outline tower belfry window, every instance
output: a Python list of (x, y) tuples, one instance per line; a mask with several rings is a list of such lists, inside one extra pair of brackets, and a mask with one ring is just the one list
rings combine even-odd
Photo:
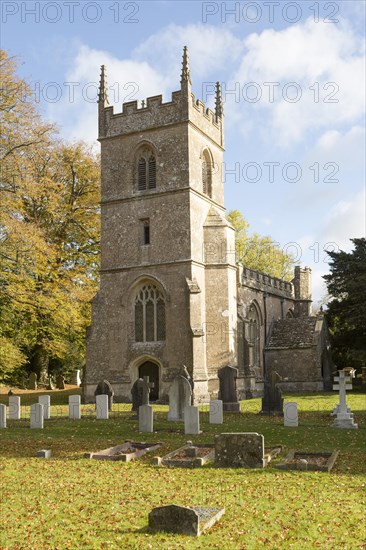
[(143, 149), (139, 155), (138, 159), (137, 168), (138, 175), (137, 180), (137, 187), (139, 191), (142, 191), (156, 188), (156, 159), (152, 151), (148, 149)]

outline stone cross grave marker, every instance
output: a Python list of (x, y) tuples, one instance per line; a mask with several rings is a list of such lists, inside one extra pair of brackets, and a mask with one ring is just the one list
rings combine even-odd
[(39, 403), (36, 403), (30, 406), (30, 428), (33, 429), (43, 429), (44, 425), (44, 405)]
[(149, 381), (149, 376), (144, 376), (142, 382), (141, 381), (142, 391), (142, 405), (149, 405), (149, 399), (150, 389), (154, 389), (154, 383), (150, 382)]
[(10, 396), (9, 399), (9, 419), (14, 420), (19, 420), (21, 416), (20, 401), (20, 397), (18, 396)]
[(296, 402), (289, 402), (284, 405), (284, 426), (287, 427), (298, 427), (298, 406)]
[(339, 390), (339, 402), (335, 410), (336, 412), (336, 417), (331, 427), (350, 429), (357, 429), (359, 425), (354, 422), (353, 414), (347, 406), (346, 399), (346, 390), (351, 390), (352, 388), (351, 379), (354, 375), (355, 372), (353, 368), (347, 376), (346, 369), (338, 371), (338, 376), (334, 377), (334, 381), (339, 383), (333, 384), (333, 390)]

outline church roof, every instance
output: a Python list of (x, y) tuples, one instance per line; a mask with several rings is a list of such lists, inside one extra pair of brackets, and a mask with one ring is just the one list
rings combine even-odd
[(275, 321), (272, 330), (266, 349), (277, 348), (303, 348), (313, 346), (316, 342), (315, 340), (317, 317), (302, 317), (300, 318), (294, 318)]

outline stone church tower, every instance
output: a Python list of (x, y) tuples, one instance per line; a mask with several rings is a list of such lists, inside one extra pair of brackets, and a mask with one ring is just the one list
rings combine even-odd
[(194, 400), (197, 404), (218, 396), (218, 370), (227, 365), (238, 367), (237, 390), (240, 399), (261, 395), (270, 371), (275, 370), (286, 380), (285, 387), (291, 391), (319, 391), (330, 384), (331, 360), (328, 333), (324, 316), (311, 316), (311, 269), (296, 266), (292, 283), (235, 263), (235, 232), (225, 217), (223, 180), (224, 122), (220, 84), (216, 84), (215, 112), (209, 109), (192, 94), (187, 48), (184, 48), (180, 90), (173, 92), (171, 101), (164, 103), (161, 95), (148, 98), (139, 105), (137, 101), (124, 103), (122, 113), (115, 113), (108, 102), (105, 70), (102, 66), (98, 105), (99, 139), (101, 146), (101, 288), (92, 303), (92, 323), (87, 332), (87, 362), (84, 377), (84, 397), (87, 402), (94, 400), (94, 391), (99, 381), (105, 378), (113, 385), (116, 401), (130, 401), (132, 385), (137, 378), (147, 375), (154, 384), (150, 399), (167, 402), (170, 383), (185, 365), (194, 383)]
[(237, 281), (238, 269), (235, 263), (234, 231), (225, 217), (222, 170), (224, 145), (224, 120), (220, 84), (216, 85), (215, 112), (209, 109), (192, 94), (187, 47), (184, 48), (180, 90), (172, 93), (171, 101), (164, 103), (161, 95), (147, 98), (140, 106), (136, 100), (123, 104), (123, 111), (116, 114), (108, 102), (105, 70), (102, 66), (98, 105), (101, 152), (101, 274), (100, 289), (92, 304), (92, 323), (87, 335), (87, 363), (84, 382), (85, 400), (92, 400), (97, 382), (105, 377), (112, 384), (117, 401), (129, 401), (131, 387), (139, 376), (148, 375), (155, 385), (151, 398), (166, 401), (169, 385), (185, 364), (194, 382), (194, 397), (196, 404), (217, 395), (218, 387), (217, 370), (225, 365), (237, 363)]

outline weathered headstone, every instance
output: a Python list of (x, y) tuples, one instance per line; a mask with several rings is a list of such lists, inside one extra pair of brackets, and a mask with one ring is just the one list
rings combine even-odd
[(99, 394), (101, 395), (96, 395), (96, 418), (99, 419), (108, 419), (109, 417), (108, 400), (108, 395), (104, 394)]
[(9, 420), (19, 420), (21, 417), (21, 412), (20, 403), (21, 401), (19, 396), (14, 396), (14, 395), (9, 397)]
[(209, 419), (209, 423), (212, 424), (223, 424), (223, 404), (222, 400), (211, 400), (210, 402)]
[(32, 390), (37, 390), (37, 374), (33, 372), (31, 372), (29, 376), (29, 383), (28, 381), (29, 389)]
[(0, 429), (5, 428), (6, 428), (6, 405), (2, 404), (0, 404)]
[(56, 388), (60, 390), (64, 390), (65, 388), (65, 380), (63, 375), (61, 374), (59, 374), (56, 379)]
[(150, 405), (141, 405), (139, 409), (139, 431), (142, 432), (152, 433), (153, 431), (153, 407)]
[(284, 426), (287, 427), (298, 427), (298, 406), (296, 402), (287, 402), (289, 403), (285, 403), (283, 413), (284, 411)]
[(81, 417), (81, 396), (79, 395), (73, 395), (69, 396), (69, 418), (72, 419), (80, 419)]
[(112, 409), (114, 392), (112, 387), (109, 381), (107, 380), (103, 380), (98, 383), (98, 384), (94, 393), (95, 396), (100, 395), (108, 395), (108, 405), (110, 412)]
[(331, 427), (350, 429), (357, 429), (359, 425), (354, 422), (354, 415), (347, 406), (346, 399), (346, 389), (352, 389), (351, 378), (354, 372), (349, 373), (344, 370), (338, 370), (339, 377), (334, 377), (334, 381), (339, 383), (334, 385), (333, 386), (333, 390), (339, 390), (339, 403), (336, 409), (336, 417)]
[(173, 421), (183, 420), (184, 416), (184, 411), (186, 407), (191, 406), (192, 400), (192, 390), (191, 386), (189, 382), (184, 376), (178, 375), (173, 381), (169, 390), (169, 405), (168, 420), (175, 420)]
[(142, 405), (149, 405), (149, 399), (150, 389), (154, 388), (154, 383), (150, 383), (149, 380), (149, 376), (144, 376), (142, 382)]
[(132, 402), (132, 411), (137, 413), (137, 417), (139, 414), (139, 408), (143, 403), (143, 386), (142, 388), (143, 379), (139, 377), (134, 383), (131, 390)]
[(215, 462), (218, 467), (223, 467), (263, 468), (265, 464), (264, 438), (262, 434), (255, 433), (223, 433), (215, 437)]
[(189, 406), (184, 409), (184, 422), (185, 434), (200, 434), (199, 409), (195, 406)]
[(278, 384), (282, 381), (281, 376), (274, 370), (266, 376), (264, 384), (264, 395), (262, 399), (262, 407), (261, 414), (266, 415), (283, 416), (283, 403), (282, 392)]
[(220, 387), (218, 397), (223, 403), (223, 410), (230, 412), (240, 412), (240, 403), (239, 403), (236, 385), (236, 381), (238, 374), (238, 369), (234, 367), (229, 366), (225, 366), (218, 371), (218, 375)]
[(41, 403), (36, 403), (30, 406), (30, 428), (33, 429), (43, 429), (44, 425), (44, 407)]
[(38, 401), (38, 402), (43, 405), (44, 409), (43, 407), (44, 418), (45, 420), (50, 419), (50, 396), (46, 395), (39, 396)]
[(209, 508), (200, 506), (192, 507), (186, 507), (173, 504), (155, 508), (149, 513), (148, 520), (149, 529), (153, 531), (162, 531), (188, 535), (199, 536), (204, 531), (210, 528), (225, 512), (225, 508)]

